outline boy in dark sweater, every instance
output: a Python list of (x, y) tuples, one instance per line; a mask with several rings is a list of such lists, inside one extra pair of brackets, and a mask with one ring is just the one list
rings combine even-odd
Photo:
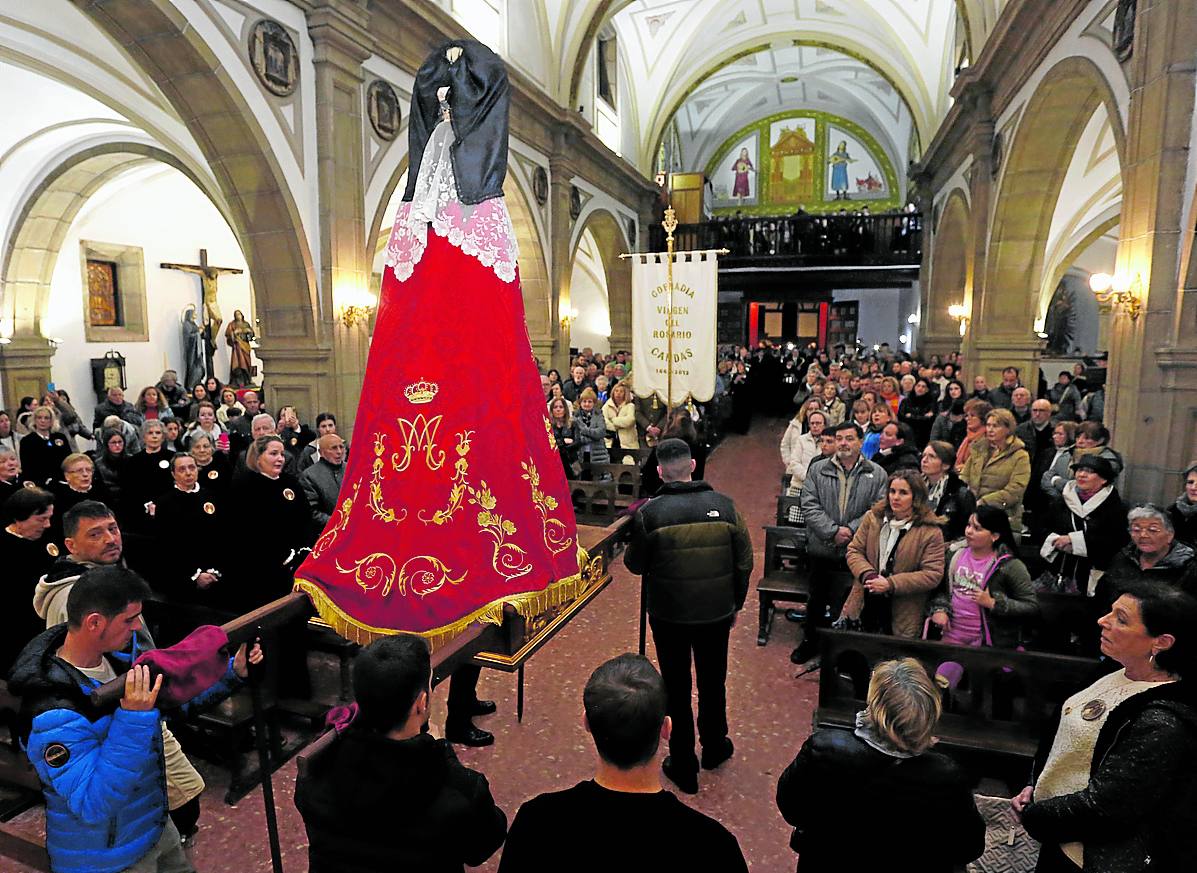
[(448, 742), (424, 732), (431, 693), (431, 668), (427, 644), (418, 637), (401, 634), (376, 641), (361, 652), (354, 662), (353, 680), (358, 710), (331, 746), (310, 760), (307, 773), (297, 780), (295, 802), (305, 822), (309, 838), (310, 873), (390, 873), (399, 869), (429, 873), (462, 873), (464, 865), (479, 866), (502, 845), (506, 832), (507, 818), (493, 800), (485, 776), (460, 764)]
[[(598, 760), (594, 778), (563, 791), (544, 794), (525, 802), (514, 819), (500, 863), (499, 873), (526, 873), (530, 871), (617, 871), (708, 870), (724, 873), (746, 873), (747, 866), (735, 836), (716, 821), (683, 804), (673, 793), (663, 790), (655, 759), (660, 740), (668, 740), (671, 725), (666, 713), (666, 692), (660, 674), (644, 656), (626, 653), (599, 666), (590, 677), (583, 695), (586, 726), (595, 742)], [(585, 823), (597, 823), (607, 838), (586, 839)]]

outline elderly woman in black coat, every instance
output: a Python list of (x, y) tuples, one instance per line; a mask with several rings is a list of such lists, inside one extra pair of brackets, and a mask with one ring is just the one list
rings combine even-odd
[(1029, 834), (1042, 843), (1037, 873), (1128, 873), (1147, 870), (1187, 871), (1197, 854), (1197, 787), (1192, 776), (1197, 768), (1197, 696), (1191, 687), (1197, 658), (1197, 601), (1179, 590), (1156, 582), (1135, 582), (1117, 598), (1110, 612), (1100, 619), (1101, 651), (1122, 666), (1064, 702), (1057, 726), (1046, 733), (1035, 762), (1033, 781), (1012, 802)]
[(1100, 577), (1129, 538), (1126, 521), (1127, 510), (1113, 482), (1117, 474), (1109, 460), (1097, 454), (1086, 454), (1073, 463), (1074, 479), (1064, 485), (1061, 498), (1053, 503), (1048, 511), (1047, 528), (1049, 532), (1043, 542), (1040, 554), (1048, 563), (1061, 591), (1093, 595)]

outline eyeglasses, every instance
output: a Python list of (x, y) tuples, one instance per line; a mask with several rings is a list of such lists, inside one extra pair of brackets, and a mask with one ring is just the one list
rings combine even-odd
[(1130, 530), (1131, 535), (1153, 535), (1151, 536), (1158, 535), (1164, 532), (1163, 527), (1156, 526), (1145, 528), (1131, 525)]

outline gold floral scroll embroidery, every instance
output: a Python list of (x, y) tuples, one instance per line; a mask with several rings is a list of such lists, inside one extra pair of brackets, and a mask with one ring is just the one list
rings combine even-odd
[(458, 440), (456, 451), (458, 458), (454, 466), (454, 474), (448, 504), (444, 509), (439, 509), (426, 518), (423, 510), (417, 515), (426, 524), (444, 525), (460, 509), (463, 499), (469, 488), (467, 480), (468, 468), (467, 456), (470, 449), (470, 437), (473, 431), (466, 431), (457, 434)]
[(386, 506), (383, 497), (381, 484), (384, 478), (383, 472), (385, 465), (384, 459), (386, 434), (376, 433), (374, 446), (375, 458), (373, 463), (368, 502), (373, 514), (374, 518), (388, 524), (402, 522), (407, 516), (407, 510), (402, 508), (401, 515), (391, 508)]
[(559, 504), (556, 498), (540, 491), (540, 477), (533, 461), (530, 459), (526, 462), (521, 462), (522, 478), (530, 483), (532, 500), (542, 518), (544, 541), (545, 545), (554, 556), (573, 546), (573, 538), (567, 535), (567, 526), (560, 520), (550, 517), (550, 513), (557, 509)]
[(544, 421), (546, 430), (549, 448), (550, 452), (557, 452), (558, 448), (556, 440), (550, 420), (545, 416)]
[(312, 557), (318, 559), (331, 548), (340, 533), (348, 527), (351, 512), (357, 497), (361, 482), (359, 481), (354, 483), (351, 496), (342, 501), (341, 505), (332, 515), (328, 529), (318, 539), (312, 551)]
[(525, 550), (513, 543), (507, 541), (507, 536), (514, 536), (517, 532), (516, 525), (496, 512), (497, 502), (485, 481), (481, 481), (479, 489), (470, 489), (470, 503), (480, 507), (477, 521), (482, 532), (490, 536), (495, 542), (492, 558), (492, 567), (508, 581), (528, 574), (533, 568)]
[(460, 584), (468, 575), (468, 571), (455, 578), (451, 576), (449, 568), (440, 560), (432, 556), (421, 555), (412, 558), (405, 562), (399, 573), (399, 594), (405, 594), (405, 587), (418, 597), (424, 597), (440, 589), (446, 583), (454, 585)]
[(355, 582), (365, 591), (372, 591), (382, 586), (381, 595), (384, 599), (389, 595), (397, 570), (396, 563), (390, 555), (377, 551), (354, 562), (352, 567), (344, 568), (339, 561), (335, 563), (336, 569), (343, 574), (353, 574)]

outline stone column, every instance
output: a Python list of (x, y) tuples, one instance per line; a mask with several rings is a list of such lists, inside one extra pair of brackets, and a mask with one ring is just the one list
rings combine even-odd
[(11, 338), (11, 342), (0, 346), (0, 377), (2, 381), (4, 405), (15, 421), (16, 411), (22, 397), (31, 396), (39, 399), (45, 393), (47, 384), (51, 381), (51, 359), (55, 351), (46, 338), (32, 334), (19, 332)]
[(1193, 257), (1192, 217), (1181, 223), (1193, 191), (1193, 180), (1185, 178), (1194, 139), (1194, 70), (1192, 48), (1197, 42), (1197, 21), (1190, 0), (1140, 0), (1132, 56), (1129, 63), (1131, 94), (1123, 173), (1124, 187), (1117, 271), (1139, 280), (1136, 289), (1143, 299), (1144, 311), (1134, 322), (1121, 310), (1111, 315), (1110, 360), (1105, 416), (1115, 447), (1125, 455), (1129, 470), (1123, 481), (1128, 500), (1172, 500), (1181, 488), (1179, 473), (1197, 457), (1197, 293), (1192, 269), (1187, 281), (1180, 268)]
[[(319, 202), (321, 307), (318, 316), (332, 349), (327, 356), (315, 355), (322, 369), (304, 374), (318, 383), (316, 401), (337, 414), (341, 432), (351, 434), (361, 389), (369, 343), (370, 319), (364, 317), (349, 327), (342, 322), (342, 303), (370, 289), (372, 268), (366, 242), (364, 145), (363, 140), (363, 72), (360, 64), (374, 52), (365, 3), (354, 0), (314, 0), (307, 21), (314, 48), (317, 154)], [(304, 407), (311, 418), (322, 409)], [(277, 364), (272, 362), (271, 377), (276, 380)]]
[(570, 244), (574, 221), (570, 214), (570, 199), (573, 179), (577, 173), (577, 167), (568, 154), (576, 136), (568, 127), (563, 126), (554, 132), (554, 149), (550, 159), (550, 261), (549, 268), (552, 291), (550, 305), (550, 328), (554, 342), (549, 354), (551, 365), (564, 373), (568, 370), (570, 341), (569, 331), (563, 328), (561, 322), (561, 311), (569, 306), (572, 275), (572, 254)]
[(1038, 358), (1043, 345), (1033, 331), (1034, 315), (1026, 310), (1024, 301), (1037, 298), (1037, 289), (995, 287), (988, 274), (990, 198), (994, 195), (994, 169), (992, 159), (995, 124), (990, 107), (990, 91), (982, 85), (972, 84), (961, 94), (974, 118), (972, 151), (973, 161), (969, 178), (972, 255), (972, 288), (964, 303), (971, 317), (963, 345), (966, 379), (983, 374), (991, 386), (999, 383), (1002, 369), (1010, 365), (1019, 368), (1023, 383), (1031, 387), (1032, 393), (1038, 380)]
[(940, 222), (933, 230), (933, 175), (916, 164), (912, 169), (911, 180), (919, 192), (918, 205), (923, 217), (922, 252), (920, 272), (920, 320), (917, 332), (916, 350), (922, 358), (928, 359), (935, 354), (943, 356), (960, 348), (961, 341), (956, 322), (948, 317), (944, 301), (931, 296), (936, 283), (935, 271), (944, 267), (936, 261), (944, 251), (940, 246), (940, 232), (946, 229), (943, 220), (946, 215), (940, 214)]

